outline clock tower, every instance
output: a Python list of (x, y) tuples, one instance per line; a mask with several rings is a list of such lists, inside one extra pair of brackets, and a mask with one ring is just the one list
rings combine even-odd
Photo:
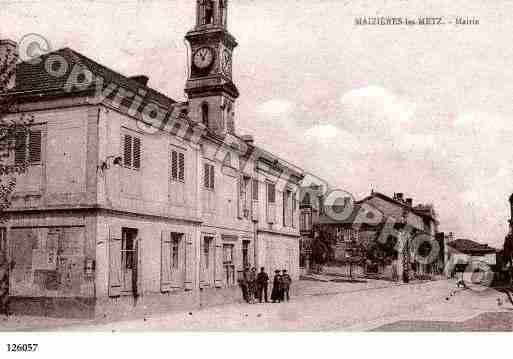
[(204, 124), (210, 131), (219, 135), (235, 134), (234, 117), (234, 105), (239, 93), (232, 79), (232, 53), (237, 44), (236, 39), (227, 31), (228, 0), (197, 0), (196, 13), (196, 26), (186, 34), (185, 38), (188, 42), (192, 51), (190, 66), (189, 77), (186, 83), (185, 91), (189, 99), (189, 112), (192, 118)]

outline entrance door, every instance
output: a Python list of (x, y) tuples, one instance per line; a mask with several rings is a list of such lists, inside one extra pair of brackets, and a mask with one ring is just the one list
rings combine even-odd
[(137, 286), (137, 241), (136, 241), (138, 232), (137, 229), (123, 228), (122, 231), (121, 263), (122, 269), (122, 291), (131, 293), (136, 292)]

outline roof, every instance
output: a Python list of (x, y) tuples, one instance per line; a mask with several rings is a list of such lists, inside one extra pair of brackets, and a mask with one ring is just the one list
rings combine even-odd
[(409, 206), (407, 203), (399, 201), (384, 194), (379, 192), (373, 191), (370, 196), (368, 196), (361, 200), (356, 203), (361, 203), (366, 202), (375, 197), (379, 198), (411, 212), (419, 216), (428, 218), (435, 222), (438, 222), (431, 212), (432, 210), (432, 206), (418, 205), (414, 207)]
[(497, 251), (495, 248), (491, 247), (487, 244), (483, 244), (467, 239), (458, 239), (448, 243), (447, 245), (459, 252), (467, 254), (478, 253), (496, 253)]
[[(148, 98), (154, 101), (164, 107), (168, 107), (176, 102), (176, 101), (157, 91), (137, 81), (119, 73), (93, 60), (70, 48), (63, 48), (39, 57), (40, 61), (23, 62), (17, 65), (16, 74), (16, 86), (12, 91), (17, 92), (43, 93), (48, 92), (56, 93), (65, 92), (64, 87), (73, 69), (77, 65), (82, 66), (86, 68), (96, 76), (104, 78), (104, 86), (113, 83), (135, 93), (139, 90), (145, 91)], [(61, 76), (55, 76), (55, 74), (51, 74), (46, 70), (45, 66), (51, 66), (52, 61), (46, 61), (53, 56), (61, 56), (67, 62), (67, 72)], [(89, 91), (94, 86), (90, 86)]]
[[(105, 87), (113, 83), (133, 93), (143, 90), (146, 95), (145, 101), (152, 100), (166, 109), (177, 103), (175, 100), (141, 83), (130, 77), (121, 74), (109, 68), (70, 48), (66, 47), (41, 56), (30, 61), (23, 62), (18, 64), (16, 70), (16, 86), (12, 91), (15, 95), (19, 95), (58, 94), (66, 95), (71, 93), (65, 89), (65, 87), (70, 78), (72, 71), (76, 65), (82, 66), (89, 70), (94, 76), (103, 78), (103, 86)], [(303, 177), (304, 170), (293, 164), (259, 147), (253, 145), (254, 148), (258, 150), (261, 156), (265, 156), (287, 168), (299, 178)], [(62, 57), (67, 65), (67, 71), (61, 76), (57, 76), (46, 69), (53, 62), (60, 62), (58, 61), (46, 61), (52, 58)], [(96, 90), (94, 83), (88, 87), (81, 90), (74, 90), (74, 92), (82, 92)], [(125, 99), (121, 102), (130, 102), (130, 99)], [(209, 132), (208, 134), (215, 137), (215, 134)], [(117, 90), (110, 95), (114, 96), (117, 92)]]

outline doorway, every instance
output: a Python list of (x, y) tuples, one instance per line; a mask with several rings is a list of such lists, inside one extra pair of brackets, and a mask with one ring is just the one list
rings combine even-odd
[(122, 291), (126, 293), (137, 293), (137, 262), (138, 258), (137, 253), (137, 247), (138, 245), (137, 240), (138, 230), (130, 228), (122, 228), (121, 258), (122, 280)]

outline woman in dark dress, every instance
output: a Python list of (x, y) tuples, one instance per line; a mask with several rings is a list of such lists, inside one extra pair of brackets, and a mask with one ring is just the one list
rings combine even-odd
[(273, 282), (273, 286), (271, 295), (271, 299), (273, 303), (280, 302), (282, 298), (282, 279), (279, 270), (275, 270), (275, 274)]

